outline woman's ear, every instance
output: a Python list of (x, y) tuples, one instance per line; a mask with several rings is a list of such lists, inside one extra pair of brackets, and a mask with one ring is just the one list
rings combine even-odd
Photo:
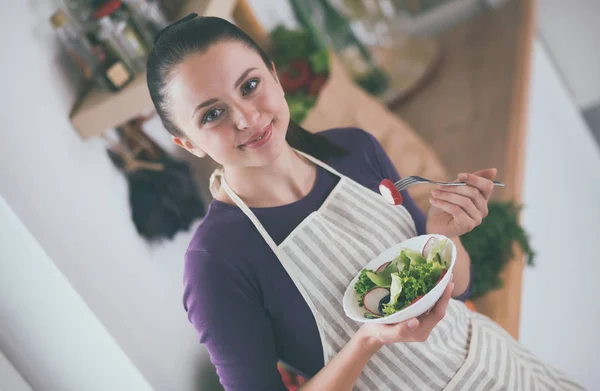
[(172, 141), (177, 145), (183, 148), (194, 155), (198, 157), (202, 158), (206, 156), (206, 153), (202, 150), (196, 146), (190, 141), (179, 137), (173, 136)]

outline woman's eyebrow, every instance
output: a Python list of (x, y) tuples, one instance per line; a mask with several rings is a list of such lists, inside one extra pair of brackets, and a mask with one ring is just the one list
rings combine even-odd
[[(194, 117), (197, 111), (205, 107), (213, 104), (219, 101), (218, 100), (217, 98), (212, 98), (210, 99), (205, 101), (198, 105), (194, 110), (192, 115), (192, 119)], [(240, 85), (250, 72), (257, 69), (257, 68), (253, 67), (249, 68), (242, 73), (240, 77), (236, 80), (234, 87), (235, 88), (236, 88)]]
[(200, 104), (195, 108), (193, 112), (192, 117), (193, 118), (199, 110), (205, 107), (213, 104), (219, 101), (218, 100), (217, 98), (212, 98), (208, 100), (207, 100)]
[(242, 74), (237, 80), (234, 86), (234, 88), (236, 88), (240, 85), (250, 72), (258, 68), (249, 68), (245, 71)]

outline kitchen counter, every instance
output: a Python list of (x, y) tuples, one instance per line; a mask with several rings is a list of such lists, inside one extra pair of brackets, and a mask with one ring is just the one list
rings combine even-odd
[[(443, 33), (438, 37), (443, 53), (442, 62), (435, 73), (420, 90), (395, 109), (396, 113), (412, 127), (437, 153), (451, 177), (463, 171), (470, 172), (489, 167), (495, 167), (499, 170), (498, 179), (506, 183), (508, 187), (495, 191), (495, 199), (521, 202), (527, 106), (531, 50), (534, 32), (534, 0), (511, 0), (498, 9), (491, 9)], [(524, 263), (522, 253), (517, 251), (515, 258), (507, 265), (503, 275), (504, 287), (476, 300), (478, 311), (490, 316), (518, 339), (523, 267)]]

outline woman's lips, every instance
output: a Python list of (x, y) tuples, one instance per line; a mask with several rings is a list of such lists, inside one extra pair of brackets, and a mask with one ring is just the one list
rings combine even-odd
[(265, 127), (261, 133), (248, 142), (242, 144), (242, 147), (247, 148), (257, 148), (262, 146), (268, 142), (271, 136), (272, 132), (272, 121), (270, 124)]

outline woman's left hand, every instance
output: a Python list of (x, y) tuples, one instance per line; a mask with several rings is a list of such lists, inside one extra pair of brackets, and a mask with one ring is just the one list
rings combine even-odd
[(428, 214), (426, 229), (427, 233), (434, 234), (440, 234), (450, 238), (457, 237), (469, 232), (476, 227), (479, 226), (488, 213), (488, 202), (494, 189), (493, 180), (497, 174), (497, 169), (486, 169), (469, 174), (460, 174), (457, 180), (467, 182), (467, 186), (439, 186), (432, 191), (430, 202), (432, 206)]

